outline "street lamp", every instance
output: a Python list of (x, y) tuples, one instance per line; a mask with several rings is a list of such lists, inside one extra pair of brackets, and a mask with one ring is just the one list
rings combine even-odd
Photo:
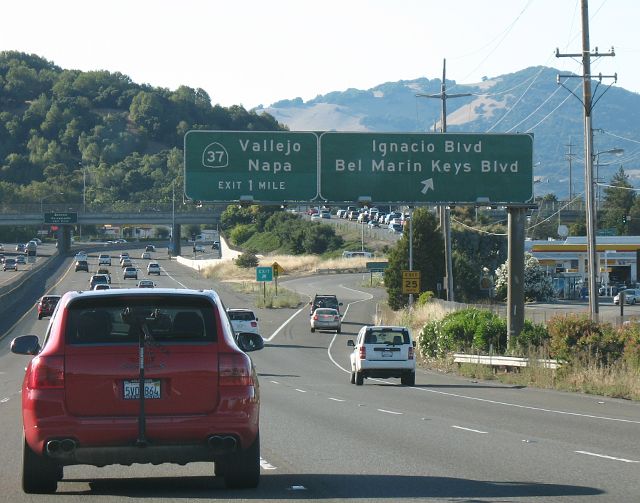
[(58, 193), (50, 194), (41, 198), (40, 201), (40, 213), (43, 214), (44, 214), (43, 207), (43, 202), (48, 199), (59, 195), (64, 195), (63, 191)]
[(610, 154), (620, 156), (625, 152), (623, 148), (614, 148), (612, 149), (603, 151), (599, 151), (593, 154), (595, 162), (596, 168), (596, 182), (597, 186), (596, 191), (596, 209), (600, 209), (601, 199), (600, 192), (600, 188), (599, 181), (600, 183), (599, 172), (599, 168), (601, 165), (604, 166), (611, 164), (611, 163), (600, 164), (599, 160), (600, 154)]

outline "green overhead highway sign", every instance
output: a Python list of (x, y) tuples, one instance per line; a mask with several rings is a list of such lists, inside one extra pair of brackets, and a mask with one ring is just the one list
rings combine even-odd
[(533, 198), (533, 136), (526, 134), (383, 133), (361, 133), (325, 132), (320, 135), (320, 197), (328, 202), (343, 203), (357, 201), (380, 203), (409, 203), (418, 204), (443, 202), (456, 203), (526, 203)]
[(61, 212), (44, 212), (44, 224), (75, 224), (78, 220), (77, 213)]
[(317, 134), (310, 132), (265, 132), (209, 131), (191, 130), (184, 136), (184, 166), (185, 194), (191, 199), (206, 202), (232, 202), (237, 201), (275, 203), (308, 201), (317, 197)]

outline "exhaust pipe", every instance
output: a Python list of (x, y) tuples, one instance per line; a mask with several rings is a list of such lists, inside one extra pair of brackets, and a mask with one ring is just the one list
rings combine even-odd
[(61, 442), (58, 440), (51, 440), (46, 443), (46, 452), (51, 455), (55, 454), (59, 452), (61, 448)]
[(228, 435), (224, 436), (218, 435), (210, 436), (207, 441), (208, 445), (212, 450), (226, 452), (233, 452), (236, 448), (237, 442), (235, 437)]
[(65, 439), (60, 442), (60, 446), (63, 452), (65, 453), (69, 453), (75, 450), (76, 446), (76, 442), (72, 439)]

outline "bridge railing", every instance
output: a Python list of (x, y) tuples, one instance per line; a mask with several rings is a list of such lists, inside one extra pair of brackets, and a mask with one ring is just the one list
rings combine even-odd
[[(101, 213), (171, 213), (174, 209), (171, 202), (167, 203), (129, 203), (123, 202), (119, 203), (98, 204), (94, 203), (85, 205), (79, 204), (57, 203), (46, 203), (42, 204), (38, 203), (16, 204), (0, 204), (0, 213), (5, 214), (33, 214), (53, 212), (66, 212), (82, 214)], [(193, 205), (175, 204), (175, 214), (201, 214), (220, 213), (227, 205), (203, 205), (200, 207)]]

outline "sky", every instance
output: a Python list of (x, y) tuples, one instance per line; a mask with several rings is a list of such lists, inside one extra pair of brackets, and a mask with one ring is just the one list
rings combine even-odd
[[(2, 2), (2, 29), (0, 33), (0, 49), (36, 54), (65, 69), (104, 70), (123, 73), (137, 83), (174, 90), (182, 85), (206, 90), (215, 105), (241, 105), (248, 109), (300, 96), (305, 102), (319, 95), (350, 88), (369, 89), (383, 83), (421, 78), (440, 79), (444, 58), (447, 62), (447, 78), (466, 85), (533, 66), (549, 66), (565, 72), (582, 73), (581, 62), (578, 58), (556, 58), (555, 52), (580, 54), (582, 46), (580, 0), (314, 0), (46, 0), (11, 0)], [(640, 11), (640, 0), (589, 0), (590, 48), (607, 54), (614, 46), (616, 57), (592, 58), (592, 74), (618, 75), (617, 86), (640, 93), (640, 38), (637, 34)]]

